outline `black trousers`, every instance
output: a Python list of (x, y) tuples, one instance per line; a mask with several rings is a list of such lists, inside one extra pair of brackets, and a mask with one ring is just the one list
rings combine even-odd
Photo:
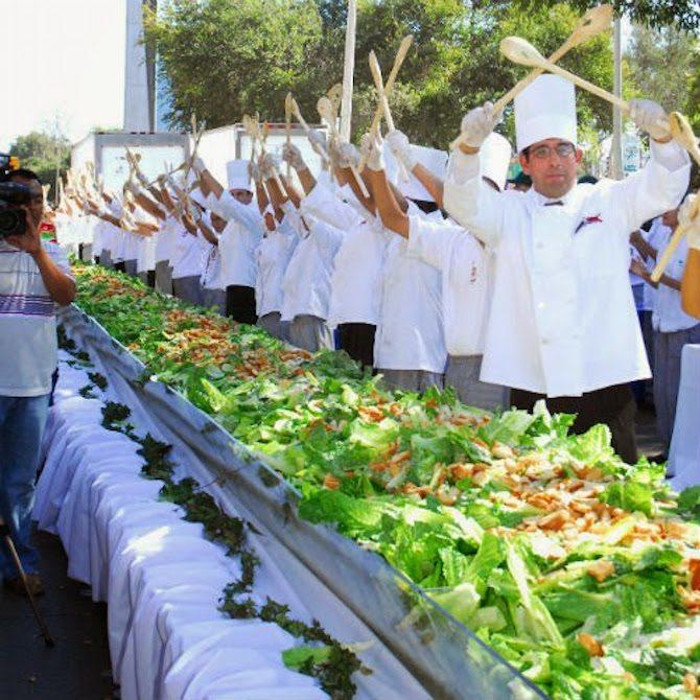
[(229, 285), (226, 289), (226, 316), (231, 317), (235, 322), (255, 325), (257, 321), (255, 289), (251, 287), (238, 285)]
[(575, 413), (577, 416), (571, 431), (576, 434), (584, 433), (595, 424), (604, 423), (610, 428), (612, 436), (612, 445), (618, 455), (629, 464), (635, 464), (638, 458), (635, 430), (636, 403), (629, 384), (619, 384), (586, 393), (579, 397), (564, 397), (548, 398), (543, 395), (518, 389), (511, 389), (511, 405), (516, 408), (531, 411), (538, 399), (545, 399), (548, 410), (552, 413)]
[(346, 323), (338, 325), (340, 349), (344, 350), (351, 358), (359, 362), (366, 367), (372, 367), (374, 363), (374, 346), (376, 329), (375, 325), (363, 323)]
[(114, 263), (114, 269), (119, 272), (126, 273), (126, 270), (125, 261), (121, 261), (121, 262)]

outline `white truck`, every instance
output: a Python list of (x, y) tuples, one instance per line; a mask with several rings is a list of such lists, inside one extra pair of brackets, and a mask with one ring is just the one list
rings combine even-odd
[[(242, 124), (235, 124), (204, 131), (198, 147), (198, 153), (211, 173), (222, 185), (226, 186), (226, 162), (235, 159), (251, 159), (252, 143)], [(318, 176), (322, 168), (321, 158), (313, 151), (304, 130), (299, 125), (293, 125), (290, 131), (290, 141), (300, 149), (305, 161), (314, 175)], [(266, 143), (266, 150), (279, 156), (286, 141), (286, 129), (284, 123), (270, 123), (268, 137)], [(327, 135), (327, 127), (323, 125), (310, 125), (314, 128)], [(282, 163), (282, 172), (286, 174), (286, 165)], [(299, 185), (292, 170), (292, 179)]]
[(141, 156), (139, 166), (148, 179), (154, 179), (165, 170), (173, 170), (189, 157), (191, 144), (190, 138), (187, 134), (165, 133), (93, 132), (72, 146), (71, 166), (75, 172), (84, 171), (88, 161), (94, 165), (96, 176), (102, 176), (106, 189), (120, 191), (128, 176), (129, 168), (126, 158), (126, 147), (132, 152)]

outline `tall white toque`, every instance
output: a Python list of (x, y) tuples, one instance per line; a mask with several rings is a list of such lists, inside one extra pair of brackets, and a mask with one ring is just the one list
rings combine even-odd
[(551, 138), (557, 138), (577, 144), (577, 127), (575, 89), (572, 83), (557, 75), (544, 74), (540, 76), (515, 98), (515, 115), (517, 148), (519, 153), (532, 144)]
[(226, 168), (228, 184), (228, 190), (235, 189), (252, 191), (248, 169), (249, 160), (240, 159), (236, 159), (226, 163)]
[[(411, 144), (411, 154), (417, 163), (419, 163), (436, 176), (443, 180), (445, 180), (448, 157), (447, 152), (440, 150)], [(409, 173), (409, 179), (405, 183), (401, 175), (397, 174), (395, 181), (399, 189), (404, 196), (410, 199), (422, 201), (435, 202), (434, 198), (412, 173)], [(387, 170), (389, 169), (389, 165), (387, 161)], [(391, 155), (388, 148), (386, 150)]]
[(482, 145), (479, 152), (480, 158), (480, 172), (482, 176), (491, 179), (502, 192), (505, 186), (512, 151), (511, 146), (508, 140), (500, 134), (492, 132)]

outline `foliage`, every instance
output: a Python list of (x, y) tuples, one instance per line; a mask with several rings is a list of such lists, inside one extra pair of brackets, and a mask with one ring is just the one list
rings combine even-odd
[[(610, 0), (618, 15), (625, 15), (634, 21), (648, 26), (657, 28), (665, 26), (674, 25), (678, 28), (690, 31), (700, 29), (700, 11), (697, 0)], [(579, 12), (583, 12), (599, 4), (598, 0), (569, 0), (569, 4)], [(526, 10), (542, 5), (542, 0), (520, 0), (519, 4)], [(549, 0), (548, 4), (556, 4), (557, 0)]]
[(258, 110), (268, 118), (281, 118), (285, 93), (292, 87), (301, 94), (316, 74), (310, 67), (315, 65), (316, 51), (321, 42), (321, 19), (312, 0), (210, 0), (196, 4), (188, 0), (175, 0), (165, 7), (160, 18), (152, 11), (145, 12), (145, 33), (147, 45), (158, 50), (161, 68), (170, 80), (172, 93), (171, 122), (180, 126), (187, 125), (193, 112), (211, 128), (239, 121), (244, 113)]
[[(346, 0), (300, 0), (247, 0), (231, 3), (226, 0), (210, 0), (200, 3), (175, 0), (159, 19), (147, 12), (146, 41), (160, 52), (161, 67), (172, 85), (173, 100), (172, 123), (184, 127), (194, 111), (210, 128), (239, 121), (244, 113), (260, 112), (267, 120), (283, 120), (283, 98), (287, 91), (293, 91), (308, 122), (317, 121), (315, 106), (318, 95), (342, 79)], [(411, 33), (415, 41), (401, 70), (391, 102), (397, 125), (418, 143), (443, 147), (456, 135), (463, 111), (506, 92), (527, 71), (501, 57), (497, 47), (501, 38), (513, 33), (531, 40), (543, 53), (550, 53), (565, 40), (579, 17), (568, 5), (539, 6), (523, 11), (516, 3), (466, 3), (459, 0), (360, 0), (358, 7), (355, 81), (353, 108), (353, 133), (355, 140), (365, 130), (376, 107), (375, 89), (366, 58), (375, 49), (384, 74), (388, 75), (401, 39)], [(561, 63), (602, 86), (611, 87), (613, 66), (608, 37), (604, 35), (575, 50)], [(580, 120), (599, 129), (610, 129), (610, 108), (600, 100), (584, 94), (580, 98)], [(505, 133), (512, 135), (512, 120), (506, 120)]]
[(40, 131), (33, 131), (25, 135), (18, 136), (10, 147), (10, 153), (19, 158), (21, 167), (34, 170), (44, 184), (51, 184), (53, 193), (55, 193), (56, 181), (56, 172), (63, 173), (70, 167), (71, 146), (69, 140), (63, 135), (54, 135)]
[(629, 67), (629, 79), (642, 95), (658, 102), (668, 111), (679, 111), (685, 114), (692, 114), (699, 106), (691, 101), (690, 87), (697, 78), (697, 72), (700, 67), (700, 40), (691, 33), (679, 31), (671, 27), (653, 29), (635, 25), (626, 57)]

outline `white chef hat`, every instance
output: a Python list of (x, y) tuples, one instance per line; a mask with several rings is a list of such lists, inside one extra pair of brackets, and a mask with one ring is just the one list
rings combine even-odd
[(537, 142), (552, 138), (557, 138), (577, 144), (577, 127), (575, 89), (572, 83), (557, 75), (546, 74), (540, 76), (515, 98), (516, 139), (518, 152)]
[(189, 193), (189, 197), (195, 202), (204, 208), (208, 208), (208, 199), (204, 195), (199, 187), (197, 187)]
[(229, 189), (236, 189), (252, 191), (250, 181), (250, 176), (248, 170), (248, 160), (240, 159), (237, 159), (227, 162), (226, 167), (228, 186)]
[(498, 186), (501, 191), (504, 189), (511, 157), (511, 145), (505, 137), (493, 131), (483, 143), (480, 149), (480, 172), (482, 176), (490, 179)]
[[(448, 155), (445, 151), (411, 144), (411, 154), (415, 160), (436, 176), (444, 180), (446, 173)], [(412, 173), (409, 173), (409, 180), (405, 182), (401, 174), (397, 174), (393, 180), (405, 197), (415, 200), (433, 202), (434, 198)], [(387, 173), (389, 170), (389, 163), (387, 158)], [(391, 155), (389, 149), (385, 150)]]

